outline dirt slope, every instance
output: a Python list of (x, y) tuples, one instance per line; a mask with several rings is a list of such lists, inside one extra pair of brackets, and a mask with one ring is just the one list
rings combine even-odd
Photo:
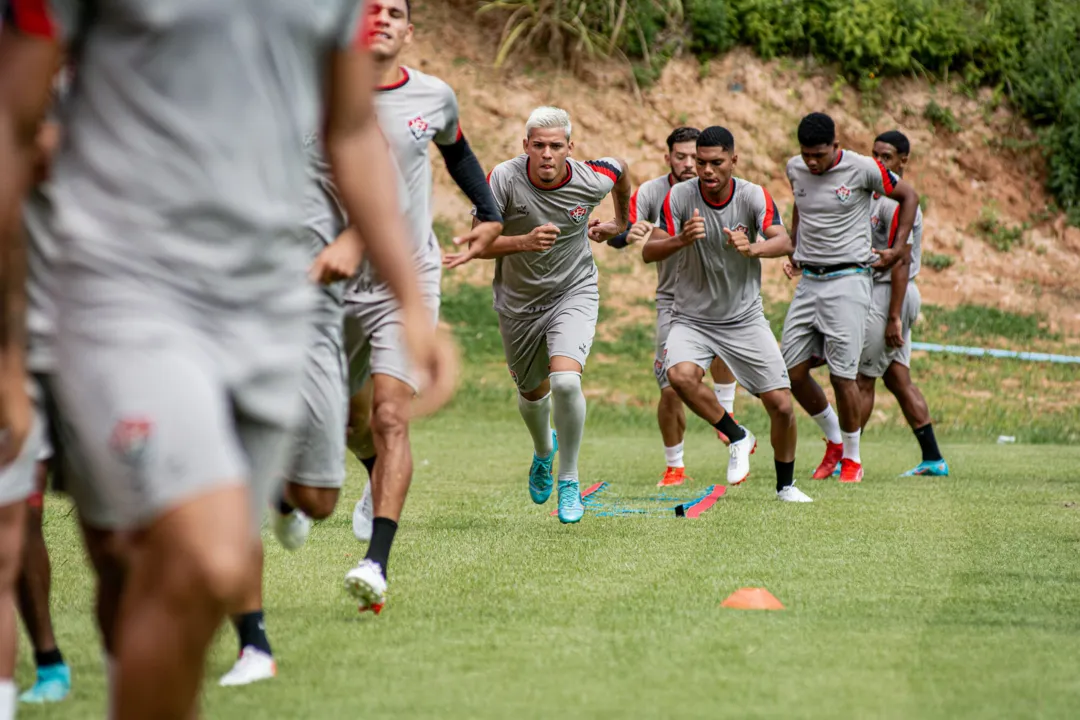
[[(481, 29), (467, 16), (430, 2), (416, 11), (417, 36), (406, 62), (447, 80), (458, 92), (464, 130), (486, 168), (520, 152), (523, 122), (532, 107), (556, 103), (570, 111), (575, 122), (576, 158), (616, 155), (630, 161), (635, 184), (663, 173), (664, 139), (672, 126), (723, 124), (734, 132), (739, 145), (740, 173), (770, 188), (787, 220), (793, 199), (782, 169), (788, 157), (798, 151), (794, 130), (802, 114), (823, 109), (836, 119), (844, 146), (866, 153), (876, 133), (899, 127), (913, 140), (913, 157), (907, 177), (926, 200), (924, 252), (953, 256), (955, 264), (940, 272), (925, 267), (919, 284), (926, 302), (948, 306), (970, 302), (1017, 311), (1039, 310), (1049, 316), (1052, 328), (1080, 337), (1080, 232), (1047, 212), (1049, 201), (1041, 181), (1042, 162), (1036, 150), (1022, 148), (1032, 132), (1002, 108), (994, 108), (988, 92), (973, 100), (917, 80), (886, 81), (876, 102), (867, 101), (849, 88), (834, 91), (834, 78), (791, 61), (763, 62), (740, 49), (701, 68), (692, 58), (671, 62), (659, 83), (643, 92), (641, 103), (626, 87), (618, 67), (599, 65), (590, 83), (523, 64), (501, 74), (490, 68), (498, 37)], [(631, 299), (651, 297), (655, 275), (634, 250), (621, 254), (604, 247), (596, 253), (608, 281), (604, 291), (622, 308), (634, 306)], [(971, 228), (984, 212), (994, 213), (1006, 226), (1028, 224), (1022, 245), (1000, 253)], [(436, 171), (436, 214), (459, 229), (468, 223), (468, 205), (441, 167)], [(930, 100), (951, 110), (963, 128), (957, 135), (935, 127), (922, 114)], [(766, 294), (789, 299), (791, 290), (775, 262), (766, 263)], [(464, 274), (477, 282), (490, 279), (491, 264), (481, 264)], [(606, 217), (611, 214), (610, 204), (597, 211)]]

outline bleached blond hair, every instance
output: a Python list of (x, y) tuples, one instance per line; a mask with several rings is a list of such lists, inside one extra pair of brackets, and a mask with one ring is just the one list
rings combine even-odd
[(525, 126), (526, 138), (530, 136), (533, 129), (553, 129), (560, 128), (564, 130), (568, 141), (570, 140), (572, 127), (571, 120), (568, 112), (560, 108), (551, 106), (545, 106), (534, 109), (528, 119)]

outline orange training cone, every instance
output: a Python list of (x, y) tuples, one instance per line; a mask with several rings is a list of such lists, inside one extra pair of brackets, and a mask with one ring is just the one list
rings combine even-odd
[(722, 607), (733, 609), (756, 610), (781, 610), (785, 608), (780, 601), (765, 588), (741, 588), (732, 594), (721, 603)]

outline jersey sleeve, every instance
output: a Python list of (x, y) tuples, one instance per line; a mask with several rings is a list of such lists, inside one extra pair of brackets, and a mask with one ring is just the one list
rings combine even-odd
[(638, 222), (639, 218), (638, 200), (639, 196), (640, 187), (635, 189), (631, 196), (629, 203), (629, 224), (632, 225)]
[(674, 192), (674, 188), (666, 194), (661, 206), (661, 211), (659, 215), (659, 227), (663, 230), (670, 236), (674, 236), (681, 232), (682, 219), (681, 218), (681, 203), (677, 198), (673, 198)]
[(860, 161), (862, 178), (865, 189), (888, 196), (892, 193), (899, 181), (899, 177), (886, 168), (881, 162), (871, 158), (864, 158)]
[(434, 136), (434, 142), (438, 145), (445, 146), (454, 144), (464, 137), (460, 126), (459, 107), (456, 95), (450, 85), (444, 85), (443, 109), (445, 120), (444, 127)]
[(590, 161), (587, 161), (583, 164), (594, 173), (599, 183), (599, 194), (600, 198), (606, 196), (612, 189), (622, 175), (622, 169), (620, 164), (616, 159), (608, 157)]
[(781, 215), (775, 202), (768, 190), (762, 187), (760, 193), (755, 193), (754, 201), (752, 205), (755, 215), (755, 223), (760, 232), (764, 234), (768, 228), (779, 225), (783, 228), (783, 223)]
[[(510, 193), (509, 172), (505, 163), (497, 166), (490, 171), (487, 176), (487, 181), (500, 214), (505, 217), (509, 203)], [(474, 217), (478, 214), (475, 204), (472, 208), (471, 213)]]
[(0, 5), (4, 5), (3, 10), (3, 24), (10, 24), (23, 34), (60, 42), (70, 42), (78, 30), (85, 0), (5, 0), (0, 0)]
[(343, 0), (341, 29), (336, 41), (336, 45), (339, 50), (356, 49), (366, 50), (369, 43), (368, 35), (365, 31), (366, 23), (366, 0)]

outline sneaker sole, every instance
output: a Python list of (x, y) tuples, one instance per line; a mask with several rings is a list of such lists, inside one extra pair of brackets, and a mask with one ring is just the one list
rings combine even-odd
[(219, 683), (219, 687), (237, 687), (244, 686), (272, 679), (276, 677), (276, 667), (267, 675), (262, 675), (239, 682), (226, 682), (224, 678)]
[(560, 515), (559, 519), (562, 524), (574, 524), (579, 523), (583, 516), (582, 517), (578, 517), (573, 519), (563, 519)]
[(370, 585), (361, 579), (356, 577), (347, 576), (345, 579), (345, 590), (358, 602), (360, 611), (372, 610), (378, 615), (385, 603), (385, 597), (378, 595)]

